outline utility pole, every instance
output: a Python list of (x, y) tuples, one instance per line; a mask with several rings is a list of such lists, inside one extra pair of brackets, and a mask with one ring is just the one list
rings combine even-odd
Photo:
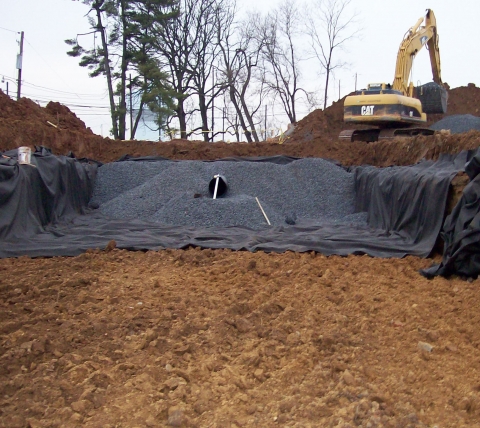
[(23, 52), (24, 32), (25, 31), (21, 31), (20, 48), (20, 52), (17, 56), (17, 64), (16, 68), (18, 69), (17, 90), (17, 100), (19, 100), (21, 96), (21, 76), (22, 72)]
[(130, 114), (130, 140), (134, 139), (133, 138), (133, 112), (132, 93), (132, 83), (131, 74), (129, 74), (129, 94)]
[(264, 122), (264, 141), (268, 140), (267, 139), (267, 105), (265, 105), (265, 109)]
[(214, 69), (212, 69), (212, 111), (211, 130), (212, 134), (211, 138), (211, 142), (213, 142), (214, 138), (214, 94), (215, 90)]
[(237, 140), (237, 142), (240, 142), (240, 138), (238, 128), (238, 113), (235, 118), (235, 133)]
[(223, 138), (224, 143), (225, 141), (225, 107), (223, 107), (222, 112), (222, 126)]

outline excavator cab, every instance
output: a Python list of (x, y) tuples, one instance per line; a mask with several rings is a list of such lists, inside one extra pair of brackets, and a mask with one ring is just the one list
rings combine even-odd
[(383, 83), (372, 83), (367, 86), (367, 89), (364, 89), (356, 91), (355, 95), (363, 95), (368, 94), (366, 95), (387, 94), (397, 94), (402, 95), (402, 93), (393, 89), (392, 90), (392, 85), (388, 83), (387, 84)]
[(357, 91), (355, 95), (347, 97), (344, 104), (344, 122), (351, 123), (373, 125), (383, 127), (406, 127), (412, 124), (423, 125), (426, 121), (426, 116), (422, 110), (421, 101), (415, 98), (405, 96), (398, 90), (392, 89), (391, 85), (383, 83), (381, 84), (369, 84), (366, 90)]

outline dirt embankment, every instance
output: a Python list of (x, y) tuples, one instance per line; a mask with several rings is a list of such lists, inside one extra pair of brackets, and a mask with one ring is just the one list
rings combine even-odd
[(14, 101), (0, 91), (0, 150), (4, 151), (22, 146), (28, 146), (32, 147), (41, 145), (51, 148), (55, 154), (66, 154), (70, 151), (79, 153), (81, 157), (89, 151), (89, 147), (94, 147), (105, 140), (101, 137), (96, 135), (66, 107), (57, 102), (50, 102), (44, 109), (29, 99), (23, 97), (18, 101)]
[[(177, 140), (165, 142), (127, 141), (116, 141), (93, 134), (80, 119), (66, 107), (54, 102), (50, 103), (43, 109), (32, 101), (24, 98), (17, 102), (11, 99), (0, 91), (0, 150), (12, 149), (24, 145), (30, 146), (43, 145), (52, 149), (55, 154), (65, 154), (71, 151), (78, 157), (85, 157), (105, 162), (114, 161), (126, 154), (133, 156), (144, 156), (153, 155), (176, 159), (212, 160), (232, 156), (268, 156), (282, 154), (297, 157), (320, 157), (334, 159), (345, 165), (369, 164), (378, 166), (414, 164), (423, 158), (436, 159), (439, 153), (456, 153), (462, 150), (478, 147), (479, 133), (474, 131), (464, 134), (451, 136), (443, 134), (432, 137), (419, 137), (411, 139), (406, 143), (404, 139), (370, 144), (341, 142), (337, 138), (340, 131), (345, 128), (343, 121), (343, 100), (334, 103), (324, 111), (317, 109), (298, 122), (295, 132), (282, 144), (272, 141), (250, 144), (244, 143), (211, 143)], [(480, 88), (470, 85), (449, 90), (449, 106), (448, 115), (459, 114), (477, 114), (480, 110)], [(443, 116), (431, 115), (430, 124)]]

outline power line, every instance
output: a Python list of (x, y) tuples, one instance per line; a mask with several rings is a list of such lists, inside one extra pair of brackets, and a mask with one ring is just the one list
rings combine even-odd
[[(79, 104), (66, 100), (66, 102), (62, 102), (60, 103), (70, 108), (83, 109), (87, 109), (86, 111), (93, 109), (108, 110), (111, 108), (108, 106)], [(49, 103), (47, 102), (54, 101), (50, 98), (45, 98), (49, 95), (37, 95), (26, 93), (24, 95), (38, 102)], [(283, 118), (287, 117), (287, 113), (280, 111), (279, 113), (278, 111), (267, 114), (267, 117), (272, 118)], [(228, 116), (236, 113), (232, 107), (226, 107), (225, 112)], [(302, 115), (310, 114), (311, 110), (301, 110), (297, 111), (297, 114)], [(219, 119), (223, 117), (223, 115), (216, 114), (214, 118)]]
[(103, 99), (107, 96), (106, 91), (104, 91), (102, 97), (97, 94), (90, 93), (90, 94), (86, 93), (84, 94), (66, 91), (59, 90), (46, 87), (27, 82), (24, 81), (23, 83), (29, 85), (27, 86), (31, 86), (42, 89), (52, 92), (55, 92), (65, 94), (76, 95), (80, 95), (83, 97), (100, 97), (98, 98)]
[[(58, 102), (64, 104), (68, 103), (74, 105), (79, 105), (78, 102), (79, 100), (59, 96), (51, 97), (50, 94), (39, 93), (29, 92), (28, 90), (24, 94), (24, 96), (33, 98), (31, 97), (40, 98), (47, 101)], [(97, 101), (101, 102), (101, 100), (80, 100), (88, 102), (90, 107), (110, 108), (104, 104), (90, 104), (93, 102)], [(30, 90), (33, 88), (27, 88)]]
[[(77, 95), (81, 95), (85, 97), (91, 97), (96, 98), (94, 94), (81, 94), (73, 92), (65, 91), (58, 90), (38, 85), (22, 80), (22, 84), (33, 87), (43, 89), (49, 91), (67, 94)], [(68, 106), (83, 108), (95, 108), (108, 109), (111, 107), (107, 106), (85, 105), (80, 105), (70, 101), (70, 99), (57, 96), (57, 99), (66, 101), (64, 104)], [(50, 95), (38, 95), (28, 94), (29, 97), (40, 99), (44, 102), (53, 101), (52, 99), (45, 99)], [(273, 111), (273, 112), (267, 114), (267, 117), (284, 117), (288, 115), (284, 112)], [(236, 113), (233, 107), (225, 107), (225, 113), (229, 115), (235, 115)], [(311, 112), (311, 110), (305, 110), (297, 110), (297, 114), (307, 114)], [(12, 82), (16, 82), (16, 79), (10, 76), (6, 76), (2, 76), (7, 80)], [(105, 90), (102, 96), (97, 99), (101, 100), (105, 99), (107, 95)], [(221, 115), (216, 114), (215, 117), (218, 118), (224, 117), (220, 114)]]
[(21, 32), (12, 30), (2, 27), (0, 27), (0, 29), (10, 32), (17, 34)]
[[(61, 94), (75, 94), (70, 92), (58, 90), (41, 86), (22, 80), (22, 84), (28, 87), (43, 89), (44, 91), (48, 91)], [(105, 99), (107, 95), (105, 90), (102, 95), (98, 94), (99, 95), (91, 94), (82, 94), (82, 99), (87, 98), (100, 101)], [(16, 84), (16, 79), (12, 78), (13, 77), (3, 75), (2, 77), (6, 80)], [(70, 101), (69, 98), (62, 97), (58, 95), (55, 95), (56, 98), (65, 100)], [(45, 97), (50, 95), (46, 94)], [(30, 94), (29, 94), (29, 96), (34, 96)], [(37, 97), (40, 95), (35, 95)]]
[[(110, 114), (103, 111), (111, 109), (109, 106), (101, 105), (77, 104), (70, 99), (57, 96), (57, 101), (84, 116), (110, 116)], [(53, 101), (48, 94), (44, 94), (36, 95), (28, 93), (23, 94), (38, 103), (48, 104), (48, 102)], [(286, 112), (279, 111), (274, 108), (272, 112), (268, 113), (266, 117), (276, 120), (284, 120), (287, 116)], [(73, 94), (78, 95), (77, 93), (73, 93), (66, 91), (62, 91), (37, 85), (25, 81), (21, 83), (48, 91), (57, 92), (61, 94)], [(232, 107), (225, 106), (222, 110), (229, 116), (236, 113)], [(310, 110), (305, 111), (302, 109), (296, 112), (301, 116), (308, 114)], [(9, 80), (15, 83), (15, 79), (9, 76), (5, 76), (6, 80)], [(214, 118), (219, 119), (223, 117), (223, 115), (216, 114)], [(91, 111), (98, 110), (95, 114)]]
[[(77, 108), (96, 109), (110, 109), (110, 107), (106, 106), (85, 105), (74, 104), (70, 103), (60, 103), (63, 105), (70, 108), (71, 107)], [(24, 95), (33, 100), (38, 102), (47, 103), (52, 102), (52, 100), (47, 98), (47, 99), (35, 95), (25, 94)]]
[(85, 113), (82, 112), (77, 114), (81, 114), (83, 116), (107, 116), (111, 117), (110, 113), (86, 113)]
[(110, 107), (106, 106), (91, 106), (85, 105), (69, 104), (65, 104), (65, 105), (73, 107), (82, 108), (87, 108), (91, 109), (93, 108), (106, 109), (110, 109)]
[[(87, 105), (77, 104), (69, 102), (61, 102), (59, 103), (68, 107), (88, 108), (89, 109), (110, 109), (110, 107), (108, 106), (96, 105)], [(46, 103), (53, 102), (59, 102), (46, 97), (41, 95), (25, 93), (24, 96), (34, 101)]]
[[(64, 81), (64, 80), (61, 75), (56, 72), (50, 65), (38, 52), (32, 44), (26, 38), (26, 42), (40, 58), (50, 69), (53, 73), (59, 77), (67, 87), (69, 87), (68, 83)], [(79, 98), (81, 98), (77, 93), (73, 92), (71, 93), (75, 95)]]

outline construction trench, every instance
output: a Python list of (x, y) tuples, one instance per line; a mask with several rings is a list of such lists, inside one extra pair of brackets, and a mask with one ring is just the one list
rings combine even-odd
[[(0, 93), (0, 143), (4, 156), (0, 165), (2, 196), (0, 223), (1, 314), (0, 319), (1, 366), (0, 426), (219, 426), (478, 426), (480, 417), (478, 302), (478, 205), (479, 133), (475, 129), (480, 99), (478, 87), (451, 89), (449, 99), (451, 115), (435, 120), (434, 126), (448, 119), (449, 132), (440, 131), (433, 136), (367, 144), (337, 142), (339, 104), (303, 119), (287, 142), (269, 141), (252, 145), (177, 141), (161, 143), (129, 142), (121, 143), (95, 136), (65, 107), (52, 103), (45, 110), (24, 99), (15, 103)], [(17, 164), (19, 146), (32, 146), (31, 164)], [(216, 175), (222, 179), (215, 195)]]

